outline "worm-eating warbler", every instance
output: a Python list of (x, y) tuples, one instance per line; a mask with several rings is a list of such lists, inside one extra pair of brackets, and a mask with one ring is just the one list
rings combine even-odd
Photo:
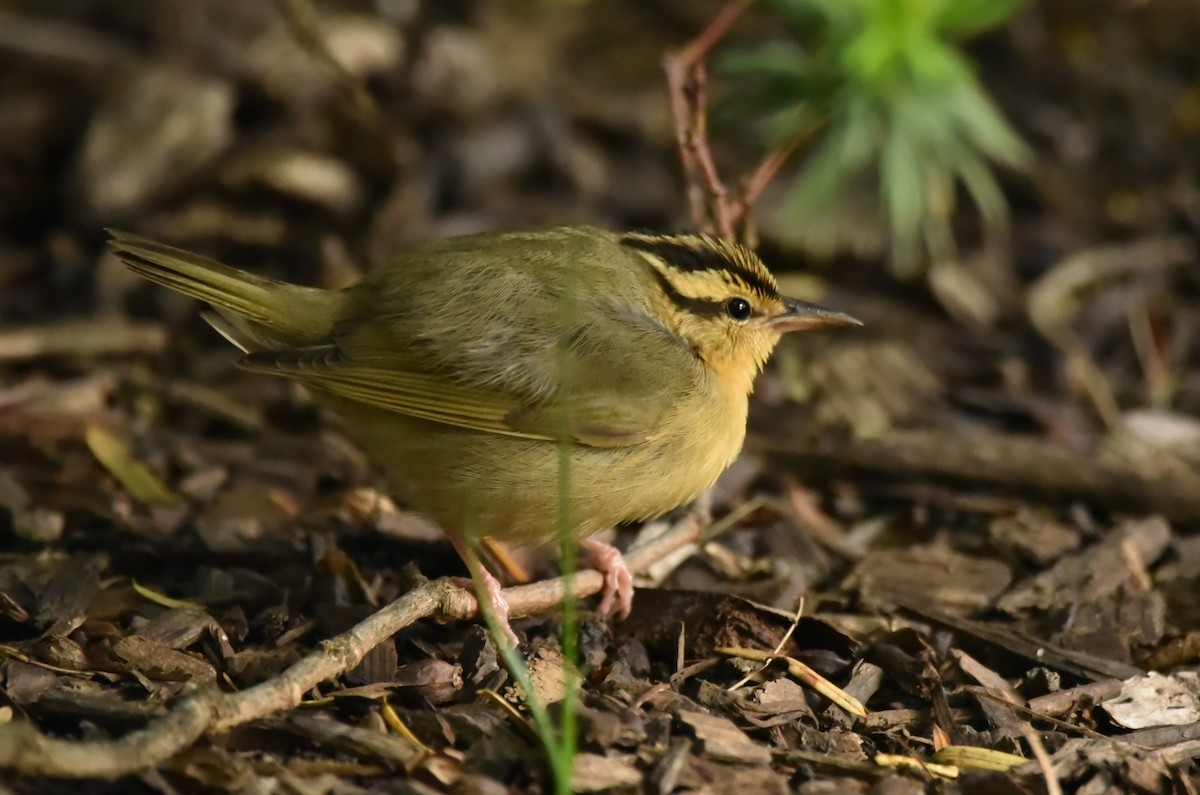
[[(543, 542), (569, 528), (582, 539), (618, 523), (655, 517), (697, 498), (734, 459), (743, 445), (752, 382), (785, 331), (858, 323), (848, 316), (781, 296), (773, 277), (755, 254), (742, 246), (706, 236), (661, 236), (613, 233), (596, 228), (568, 227), (541, 230), (484, 233), (425, 242), (372, 271), (359, 283), (338, 292), (266, 279), (172, 247), (117, 231), (110, 246), (138, 275), (211, 304), (206, 320), (246, 354), (239, 363), (247, 369), (289, 377), (309, 387), (321, 403), (340, 413), (353, 437), (386, 469), (403, 499), (440, 523), (505, 618), (498, 583), (482, 568), (467, 541), (476, 535), (521, 542)], [(601, 612), (628, 612), (632, 581), (613, 548), (588, 540), (580, 542), (607, 571)], [(569, 440), (570, 505), (560, 506), (561, 443)]]

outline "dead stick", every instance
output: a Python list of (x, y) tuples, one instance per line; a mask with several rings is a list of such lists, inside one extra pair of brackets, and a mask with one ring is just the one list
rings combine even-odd
[[(420, 619), (436, 616), (451, 620), (474, 619), (479, 609), (473, 595), (444, 579), (422, 585), (378, 611), (347, 632), (326, 641), (280, 675), (241, 692), (227, 693), (211, 687), (180, 700), (166, 715), (117, 740), (80, 742), (47, 737), (26, 721), (0, 726), (0, 768), (17, 774), (62, 778), (94, 778), (112, 780), (160, 764), (207, 734), (220, 732), (299, 705), (312, 688), (355, 667), (372, 648)], [(698, 540), (702, 522), (691, 516), (666, 535), (630, 551), (625, 560), (633, 572), (641, 572), (669, 553)], [(504, 590), (514, 616), (528, 615), (557, 607), (567, 592), (567, 577)], [(604, 576), (593, 570), (583, 570), (572, 576), (572, 592), (578, 599), (600, 592)]]
[(759, 163), (751, 174), (742, 180), (741, 194), (735, 205), (735, 210), (740, 218), (752, 208), (763, 191), (797, 147), (799, 143), (795, 142), (774, 150), (767, 154)]
[(337, 107), (345, 120), (356, 127), (369, 145), (366, 150), (358, 153), (358, 157), (365, 160), (365, 164), (391, 174), (396, 167), (391, 135), (381, 110), (362, 78), (349, 70), (329, 49), (321, 17), (312, 0), (275, 0), (275, 5), (295, 41), (331, 74), (341, 92), (336, 95)]
[(774, 150), (766, 155), (751, 173), (741, 180), (738, 196), (732, 205), (730, 212), (732, 223), (743, 225), (742, 241), (753, 247), (757, 247), (757, 230), (752, 213), (754, 207), (759, 197), (788, 159), (799, 148), (800, 140)]
[(707, 141), (706, 108), (706, 74), (702, 61), (754, 0), (733, 0), (724, 5), (705, 29), (680, 51), (669, 53), (664, 59), (663, 64), (666, 75), (676, 142), (686, 183), (689, 207), (693, 223), (703, 229), (707, 217), (711, 219), (718, 233), (730, 239), (734, 239), (733, 219), (725, 185), (720, 178)]
[(677, 54), (670, 54), (664, 60), (664, 70), (666, 75), (676, 144), (686, 185), (686, 192), (692, 223), (699, 228), (705, 227), (707, 214), (704, 188), (697, 177), (696, 157), (694, 151), (694, 138), (691, 126), (693, 116), (688, 86), (690, 69)]
[(754, 436), (754, 447), (819, 466), (824, 471), (838, 468), (879, 472), (906, 477), (937, 477), (957, 481), (972, 481), (1053, 499), (1079, 499), (1110, 509), (1156, 512), (1176, 521), (1200, 522), (1200, 474), (1178, 467), (1147, 471), (1145, 465), (1109, 456), (1081, 453), (1041, 438), (974, 430), (967, 433), (937, 430), (898, 430), (873, 439), (857, 439), (814, 446), (778, 434)]
[(163, 325), (154, 323), (135, 323), (116, 318), (98, 318), (68, 321), (52, 324), (14, 328), (0, 333), (0, 360), (24, 360), (52, 356), (130, 355), (134, 354), (157, 353), (166, 347), (167, 335)]
[(363, 118), (379, 132), (380, 111), (373, 98), (360, 79), (350, 72), (328, 49), (319, 14), (310, 0), (275, 0), (275, 4), (293, 36), (302, 47), (330, 71)]
[(721, 178), (709, 144), (706, 112), (707, 104), (707, 71), (702, 61), (692, 65), (689, 77), (689, 85), (694, 115), (690, 127), (690, 144), (693, 149), (697, 167), (706, 187), (711, 214), (718, 233), (723, 237), (732, 240), (736, 238), (727, 187)]
[(722, 40), (740, 16), (751, 4), (754, 0), (733, 0), (722, 7), (706, 28), (684, 48), (679, 57), (687, 65), (694, 65), (706, 57), (709, 51)]

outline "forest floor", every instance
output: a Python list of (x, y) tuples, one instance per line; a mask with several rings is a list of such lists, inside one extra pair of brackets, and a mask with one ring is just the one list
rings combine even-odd
[[(351, 283), (370, 263), (425, 237), (562, 222), (667, 231), (690, 226), (660, 61), (706, 25), (717, 2), (326, 2), (312, 19), (301, 2), (67, 0), (38, 4), (0, 3), (0, 771), (0, 793), (319, 793), (548, 791), (548, 769), (522, 701), (465, 595), (436, 578), (465, 572), (436, 527), (389, 498), (383, 475), (298, 386), (235, 369), (235, 352), (199, 319), (196, 304), (140, 282), (104, 250), (105, 227), (132, 229), (258, 272), (331, 287)], [(862, 318), (864, 329), (788, 339), (757, 386), (746, 451), (711, 494), (712, 523), (686, 512), (616, 534), (640, 569), (633, 616), (615, 624), (584, 614), (579, 633), (579, 750), (572, 784), (578, 792), (1025, 793), (1198, 793), (1200, 742), (1200, 269), (1200, 17), (1193, 3), (1047, 0), (971, 44), (984, 84), (1036, 153), (1036, 169), (1002, 178), (1014, 213), (1007, 235), (981, 235), (964, 217), (961, 261), (903, 281), (888, 268), (883, 232), (869, 215), (824, 225), (822, 261), (799, 251), (800, 233), (762, 207), (762, 253), (788, 291)], [(560, 615), (553, 608), (515, 622), (534, 686), (545, 701), (560, 701), (571, 667), (562, 655)], [(712, 146), (731, 175), (758, 159), (752, 141), (714, 125)], [(556, 576), (554, 550), (518, 550), (537, 578)], [(756, 8), (729, 35), (753, 43), (771, 24)]]

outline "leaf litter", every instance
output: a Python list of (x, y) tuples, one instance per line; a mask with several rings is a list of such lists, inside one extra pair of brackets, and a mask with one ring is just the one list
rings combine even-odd
[[(1196, 19), (1164, 2), (1102, 18), (1053, 2), (1016, 29), (994, 33), (980, 52), (983, 73), (1025, 128), (1044, 131), (1038, 157), (1054, 165), (1025, 186), (1031, 206), (1015, 214), (1011, 252), (981, 241), (979, 258), (1009, 268), (1005, 279), (941, 269), (925, 285), (897, 284), (873, 261), (793, 277), (868, 319), (864, 335), (799, 341), (783, 350), (756, 394), (749, 451), (713, 492), (719, 533), (660, 566), (624, 624), (583, 623), (576, 791), (752, 792), (1196, 792), (1197, 674), (1200, 645), (1196, 368), (1196, 123), (1184, 98), (1172, 111), (1169, 136), (1128, 122), (1162, 112), (1160, 95), (1119, 78), (1135, 72), (1185, 98), (1191, 93), (1111, 25), (1130, 24), (1165, 48)], [(430, 523), (390, 499), (385, 479), (299, 389), (234, 371), (231, 353), (195, 321), (196, 308), (132, 282), (101, 251), (100, 226), (117, 223), (297, 280), (331, 285), (413, 240), (462, 230), (560, 221), (563, 204), (610, 226), (676, 226), (680, 204), (656, 59), (603, 58), (614, 38), (659, 53), (688, 39), (703, 21), (630, 6), (616, 22), (599, 3), (546, 11), (527, 40), (539, 50), (498, 59), (496, 46), (532, 23), (517, 3), (470, 15), (400, 3), (369, 15), (338, 1), (318, 8), (315, 39), (277, 7), (213, 0), (206, 25), (173, 25), (97, 1), (57, 13), (5, 11), (0, 99), (0, 165), (0, 757), (7, 791), (68, 791), (45, 776), (58, 761), (4, 745), (21, 726), (79, 745), (78, 770), (102, 768), (85, 743), (132, 736), (215, 694), (248, 700), (430, 578), (463, 573)], [(339, 793), (545, 790), (548, 779), (516, 690), (477, 625), (418, 621), (363, 652), (360, 660), (296, 694), (300, 707), (196, 733), (151, 767), (133, 765), (116, 781), (86, 774), (86, 792), (290, 791)], [(568, 680), (554, 613), (522, 621), (535, 688), (552, 703)], [(1003, 47), (1021, 51), (1024, 71), (1069, 82), (1078, 117), (1065, 121), (1053, 90), (997, 73)], [(848, 697), (846, 710), (787, 674), (795, 662)], [(1072, 134), (1108, 153), (1112, 162), (1070, 156)], [(553, 562), (518, 549), (520, 564), (546, 576)], [(728, 647), (780, 658), (751, 663), (721, 654)], [(1157, 141), (1162, 155), (1148, 171), (1139, 148)], [(1067, 31), (1088, 30), (1102, 62)], [(1175, 55), (1196, 67), (1192, 38)], [(1063, 54), (1085, 69), (1062, 76)], [(602, 57), (585, 69), (574, 51)], [(800, 596), (807, 608), (789, 635)]]

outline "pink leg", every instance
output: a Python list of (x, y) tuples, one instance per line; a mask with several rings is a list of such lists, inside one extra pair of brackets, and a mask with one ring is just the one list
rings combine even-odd
[(584, 551), (591, 566), (603, 574), (605, 578), (604, 586), (598, 612), (605, 616), (615, 615), (619, 619), (627, 618), (631, 611), (633, 592), (633, 577), (621, 553), (616, 547), (596, 539), (589, 538), (581, 541), (580, 546)]
[(457, 536), (450, 536), (450, 541), (471, 572), (473, 582), (469, 580), (459, 584), (472, 590), (478, 595), (481, 590), (501, 630), (512, 646), (519, 646), (518, 638), (509, 623), (509, 606), (503, 594), (502, 585), (484, 566), (478, 556), (464, 538)]

